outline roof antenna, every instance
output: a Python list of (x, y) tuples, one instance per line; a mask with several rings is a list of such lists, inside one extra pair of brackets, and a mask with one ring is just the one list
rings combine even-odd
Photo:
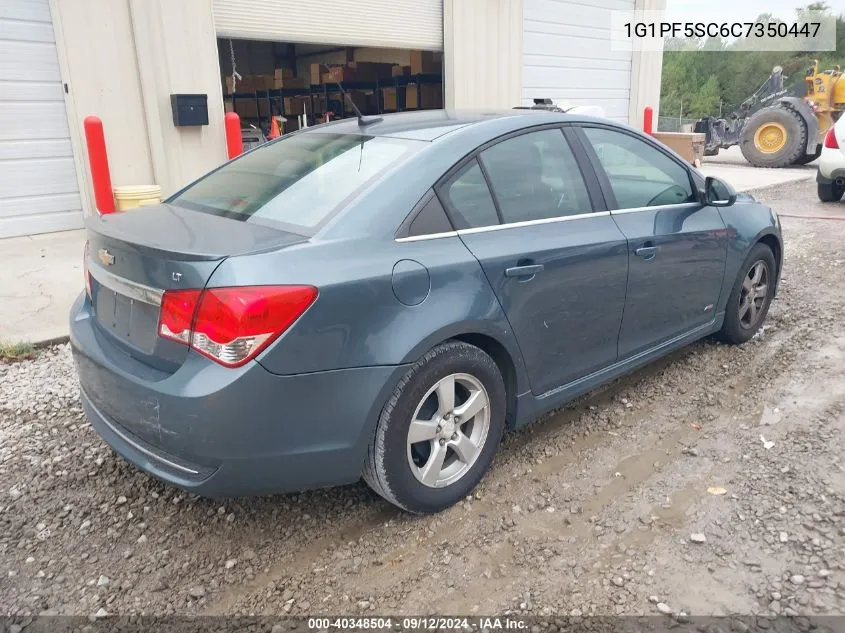
[[(383, 117), (365, 117), (338, 80), (334, 80), (341, 92), (353, 109), (357, 117), (358, 124), (360, 127), (364, 127), (368, 125), (382, 121)], [(333, 75), (332, 70), (327, 64), (323, 63), (323, 65), (329, 73)]]

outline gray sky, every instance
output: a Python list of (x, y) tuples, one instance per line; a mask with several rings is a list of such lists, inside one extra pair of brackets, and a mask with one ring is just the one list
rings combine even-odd
[[(666, 21), (742, 22), (751, 21), (760, 14), (766, 12), (784, 20), (791, 20), (794, 16), (794, 9), (809, 4), (813, 0), (667, 0)], [(845, 0), (828, 0), (827, 4), (835, 14), (845, 13)]]

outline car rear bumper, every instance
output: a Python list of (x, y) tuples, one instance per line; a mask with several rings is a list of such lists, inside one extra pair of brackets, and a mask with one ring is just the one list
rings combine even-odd
[(82, 295), (71, 311), (70, 339), (81, 388), (82, 404), (94, 428), (112, 448), (139, 468), (175, 486), (208, 497), (243, 496), (298, 491), (303, 489), (351, 483), (359, 479), (367, 448), (382, 406), (408, 366), (380, 366), (285, 376), (273, 375), (255, 361), (236, 369), (224, 368), (193, 352), (174, 374), (163, 374), (124, 354), (96, 324)]
[(824, 175), (821, 170), (818, 171), (816, 177), (816, 182), (820, 184), (829, 185), (838, 180), (845, 180), (845, 167), (841, 168), (829, 170), (828, 175)]
[(829, 184), (838, 178), (845, 176), (845, 156), (840, 149), (828, 148), (824, 147), (818, 161), (817, 182), (823, 184)]

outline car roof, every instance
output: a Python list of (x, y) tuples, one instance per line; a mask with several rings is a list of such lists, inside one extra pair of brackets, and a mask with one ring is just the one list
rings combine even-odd
[[(584, 121), (597, 119), (590, 117), (567, 114), (545, 110), (511, 109), (507, 110), (429, 110), (411, 111), (381, 115), (381, 120), (360, 127), (356, 118), (342, 119), (308, 129), (315, 132), (350, 134), (404, 138), (431, 142), (449, 133), (466, 127), (496, 120), (512, 119), (514, 129), (527, 125), (540, 125), (544, 123)], [(377, 117), (365, 117), (372, 120)]]

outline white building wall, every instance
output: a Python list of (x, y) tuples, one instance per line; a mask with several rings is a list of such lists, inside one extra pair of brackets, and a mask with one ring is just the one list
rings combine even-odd
[[(222, 163), (226, 158), (223, 107), (215, 28), (210, 8), (210, 0), (129, 0), (136, 55), (139, 60), (140, 82), (155, 184), (161, 185), (165, 195), (169, 195)], [(170, 94), (207, 94), (209, 124), (202, 126), (174, 126)]]
[[(655, 130), (658, 119), (662, 74), (662, 59), (663, 53), (662, 51), (653, 51), (633, 53), (631, 85), (631, 98), (629, 118), (630, 125), (641, 129), (643, 124), (643, 116), (644, 108), (648, 106), (652, 107), (654, 111), (654, 122)], [(666, 0), (637, 0), (635, 9), (637, 13), (644, 11), (666, 11)]]
[(444, 61), (445, 105), (450, 108), (512, 108), (520, 104), (520, 87), (522, 83), (523, 15), (523, 0), (444, 0)]

